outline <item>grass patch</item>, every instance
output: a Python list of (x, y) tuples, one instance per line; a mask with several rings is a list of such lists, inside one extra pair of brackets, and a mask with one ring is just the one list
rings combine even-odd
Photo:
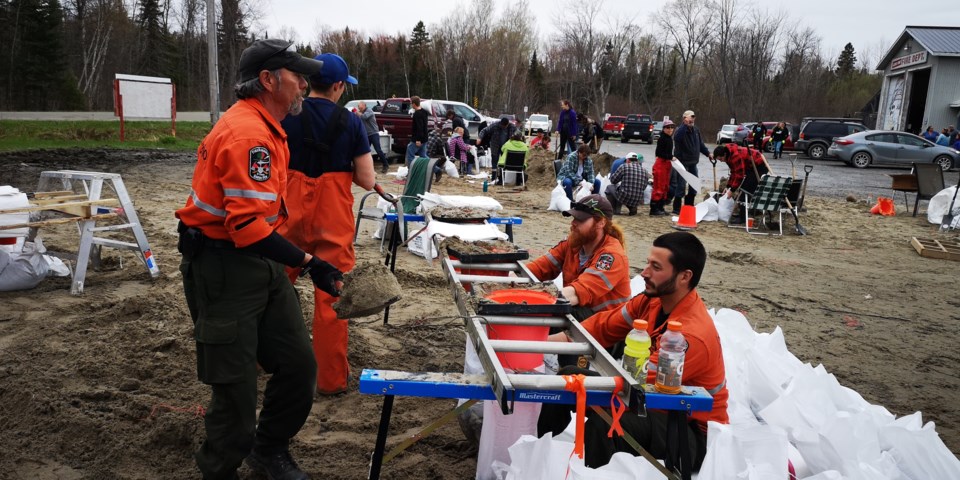
[(208, 122), (176, 122), (177, 137), (171, 135), (171, 123), (162, 121), (132, 122), (125, 122), (125, 142), (119, 142), (119, 121), (28, 121), (0, 120), (0, 151), (9, 151), (54, 148), (102, 148), (139, 149), (160, 148), (176, 151), (195, 151), (200, 142), (212, 127)]

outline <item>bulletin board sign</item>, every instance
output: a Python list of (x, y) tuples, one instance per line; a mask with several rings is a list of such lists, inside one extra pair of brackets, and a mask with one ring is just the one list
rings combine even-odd
[(176, 105), (175, 86), (169, 78), (155, 77), (121, 74), (115, 74), (114, 87), (114, 100), (115, 114), (120, 120), (120, 140), (124, 142), (125, 130), (125, 118), (146, 118), (171, 119), (172, 136), (176, 135), (175, 123), (176, 119)]

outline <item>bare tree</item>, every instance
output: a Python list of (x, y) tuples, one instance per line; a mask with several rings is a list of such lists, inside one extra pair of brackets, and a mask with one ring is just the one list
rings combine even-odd
[(663, 30), (680, 61), (682, 71), (680, 75), (680, 102), (684, 105), (690, 105), (690, 87), (696, 66), (701, 54), (712, 39), (713, 35), (710, 21), (717, 5), (711, 0), (676, 0), (667, 4), (654, 15), (654, 21)]

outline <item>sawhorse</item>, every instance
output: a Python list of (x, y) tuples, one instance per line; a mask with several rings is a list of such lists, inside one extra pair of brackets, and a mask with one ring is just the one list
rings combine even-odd
[[(496, 396), (492, 387), (483, 375), (416, 373), (382, 370), (364, 369), (360, 378), (359, 390), (361, 394), (383, 395), (384, 399), (375, 447), (370, 466), (368, 480), (378, 480), (385, 457), (385, 449), (395, 396), (483, 400), (497, 401)], [(683, 387), (682, 394), (670, 395), (657, 393), (651, 387), (646, 390), (645, 398), (646, 408), (668, 410), (668, 447), (680, 455), (668, 455), (666, 467), (669, 471), (679, 466), (683, 480), (690, 480), (692, 462), (685, 446), (686, 416), (693, 411), (704, 411), (712, 409), (713, 399), (702, 387)], [(510, 375), (511, 383), (516, 387), (514, 401), (567, 404), (574, 404), (576, 400), (575, 394), (564, 389), (562, 385), (543, 384), (551, 381), (549, 376), (527, 375)], [(601, 377), (587, 377), (584, 382), (587, 389), (587, 406), (610, 406), (611, 391), (594, 388), (609, 387), (613, 379)], [(409, 439), (403, 442), (386, 455), (387, 461), (447, 421), (456, 418), (457, 410), (468, 407), (474, 402), (467, 402)], [(680, 465), (673, 465), (671, 458), (680, 457)], [(675, 442), (673, 436), (672, 432), (680, 432)]]

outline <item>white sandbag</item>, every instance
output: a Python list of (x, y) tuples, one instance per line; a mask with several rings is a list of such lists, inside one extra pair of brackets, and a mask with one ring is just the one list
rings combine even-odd
[(674, 158), (671, 162), (673, 168), (689, 185), (694, 191), (699, 192), (701, 188), (701, 182), (699, 178), (686, 170), (682, 163), (678, 159)]
[(571, 201), (566, 196), (564, 189), (559, 183), (551, 192), (551, 198), (548, 210), (555, 211), (565, 211), (570, 209)]
[[(611, 183), (608, 176), (597, 174), (596, 179), (600, 181), (600, 187), (599, 192), (593, 192), (602, 194), (607, 191), (607, 188)], [(591, 186), (592, 189), (592, 183)]]
[(937, 434), (933, 422), (928, 422), (920, 428), (921, 416), (920, 411), (911, 415), (903, 417), (880, 429), (879, 434), (880, 447), (888, 451), (897, 462), (897, 466), (909, 479), (960, 479), (960, 461), (947, 448)]
[(397, 170), (396, 172), (391, 172), (387, 174), (390, 175), (394, 175), (399, 179), (403, 179), (407, 177), (409, 171), (408, 167), (404, 166), (400, 166)]
[(718, 209), (718, 205), (715, 199), (711, 196), (706, 200), (701, 202), (696, 205), (697, 213), (697, 222), (706, 221), (718, 221), (719, 217)]
[[(488, 196), (441, 195), (430, 192), (426, 192), (420, 195), (422, 209), (428, 211), (439, 206), (455, 208), (469, 208), (485, 210), (491, 213), (502, 211), (503, 207), (496, 199)], [(486, 174), (481, 175), (486, 177)]]
[(476, 480), (496, 480), (496, 476), (493, 467), (494, 462), (506, 463), (512, 459), (508, 449), (524, 436), (535, 436), (537, 432), (537, 424), (542, 404), (534, 402), (515, 402), (513, 414), (504, 415), (501, 410), (497, 401), (483, 401), (483, 421), (477, 459)]
[[(937, 193), (929, 202), (927, 209), (928, 222), (938, 225), (942, 223), (943, 217), (947, 212), (956, 190), (956, 186), (951, 186)], [(953, 211), (954, 219), (951, 225), (954, 229), (960, 226), (960, 195), (954, 204)]]
[(630, 280), (631, 298), (645, 291), (645, 281), (642, 276), (636, 275)]
[(586, 467), (582, 459), (571, 455), (575, 444), (547, 434), (539, 439), (529, 436), (524, 436), (509, 448), (511, 464), (504, 469), (505, 474), (504, 478), (508, 480), (554, 480), (558, 479), (579, 480), (663, 480), (667, 478), (654, 466), (641, 457), (622, 452), (615, 453), (608, 464), (596, 469)]
[[(428, 229), (417, 234), (407, 245), (408, 250), (415, 255), (426, 258), (429, 251), (430, 258), (437, 258), (438, 252), (432, 241), (430, 241), (431, 236)], [(420, 222), (407, 222), (408, 234), (412, 234), (418, 232), (424, 227), (424, 223)], [(431, 222), (431, 224), (440, 222)]]
[(574, 201), (578, 202), (592, 193), (593, 184), (583, 179), (580, 184), (578, 189), (574, 193)]
[[(16, 208), (25, 207), (29, 205), (28, 199), (26, 194), (20, 192), (17, 188), (10, 186), (0, 186), (0, 210), (12, 209)], [(20, 224), (29, 222), (29, 212), (19, 212), (21, 213), (0, 214), (0, 226)], [(0, 230), (0, 238), (22, 238), (26, 236), (28, 232), (28, 227), (14, 229), (8, 229)], [(4, 249), (9, 253), (16, 253), (21, 251), (23, 247), (23, 241), (19, 240), (12, 245), (3, 245)]]
[(788, 442), (786, 433), (777, 427), (765, 425), (740, 426), (719, 424), (715, 422), (708, 422), (707, 445), (707, 453), (699, 474), (699, 480), (716, 480), (739, 479), (760, 480), (786, 478), (788, 470)]
[[(440, 235), (444, 237), (457, 237), (464, 241), (471, 242), (483, 240), (508, 240), (508, 235), (500, 230), (496, 225), (484, 223), (485, 224), (454, 224), (435, 220), (430, 222), (425, 232), (428, 237), (436, 235)], [(410, 227), (412, 232), (416, 231), (415, 227)]]
[(26, 242), (21, 253), (10, 253), (4, 250), (0, 250), (0, 291), (10, 291), (32, 289), (42, 281), (50, 272), (48, 257), (44, 255), (45, 249), (39, 239), (34, 242)]
[(453, 178), (459, 178), (459, 173), (457, 168), (453, 160), (448, 159), (444, 164), (444, 172), (448, 175)]
[(652, 196), (652, 187), (653, 186), (649, 185), (644, 189), (643, 198), (643, 204), (648, 205), (650, 204)]
[(733, 210), (736, 203), (734, 200), (726, 195), (721, 195), (718, 204), (718, 220), (722, 222), (729, 222), (729, 220), (732, 215)]

